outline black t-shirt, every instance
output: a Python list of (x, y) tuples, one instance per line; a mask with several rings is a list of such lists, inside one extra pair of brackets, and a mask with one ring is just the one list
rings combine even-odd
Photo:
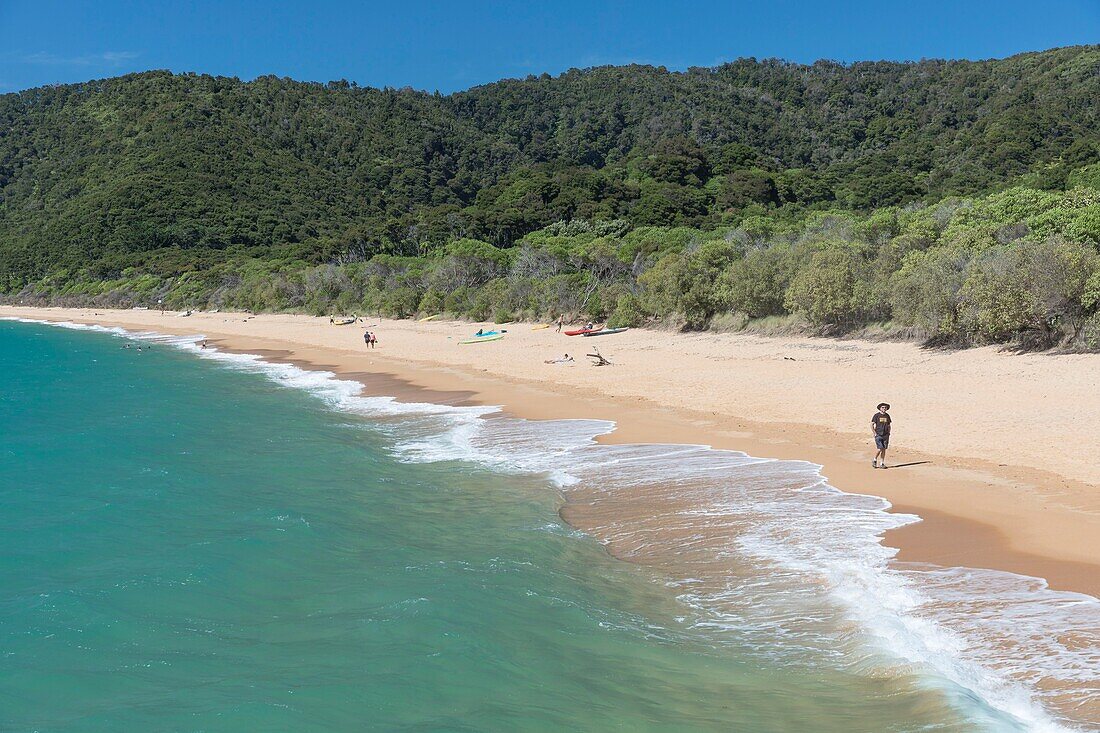
[(891, 417), (887, 414), (876, 412), (872, 417), (872, 425), (876, 435), (883, 436), (890, 436)]

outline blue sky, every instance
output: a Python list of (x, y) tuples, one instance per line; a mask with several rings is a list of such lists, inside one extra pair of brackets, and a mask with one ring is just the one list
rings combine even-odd
[(864, 1), (796, 2), (789, 0), (666, 2), (531, 1), (527, 2), (353, 2), (333, 0), (293, 3), (278, 2), (103, 0), (96, 2), (57, 2), (53, 0), (0, 0), (0, 93), (51, 83), (72, 82), (150, 69), (204, 72), (250, 79), (266, 73), (319, 82), (344, 78), (362, 85), (409, 87), (447, 92), (504, 78), (604, 64), (648, 63), (676, 69), (714, 65), (743, 56), (779, 57), (807, 63), (823, 57), (838, 60), (1002, 57), (1024, 51), (1100, 41), (1100, 0), (877, 2)]

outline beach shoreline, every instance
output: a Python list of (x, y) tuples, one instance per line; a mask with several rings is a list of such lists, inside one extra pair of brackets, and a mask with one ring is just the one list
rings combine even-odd
[[(639, 331), (596, 342), (512, 323), (508, 338), (490, 345), (458, 346), (458, 339), (477, 329), (477, 324), (442, 321), (427, 323), (372, 319), (356, 326), (331, 327), (325, 317), (200, 313), (185, 319), (159, 311), (1, 307), (0, 316), (84, 323), (179, 335), (202, 334), (223, 350), (252, 354), (361, 381), (367, 394), (392, 396), (401, 401), (501, 406), (507, 414), (530, 419), (590, 418), (615, 421), (617, 429), (599, 442), (703, 444), (765, 458), (804, 460), (818, 464), (831, 485), (846, 492), (886, 497), (895, 512), (920, 515), (922, 521), (887, 533), (884, 544), (899, 548), (898, 561), (1002, 570), (1046, 579), (1052, 588), (1100, 596), (1100, 467), (1069, 455), (1094, 442), (1095, 425), (1075, 430), (1073, 444), (1061, 445), (1043, 416), (1100, 407), (1100, 397), (1088, 393), (1100, 374), (1100, 355), (1014, 356), (987, 349), (951, 354), (925, 352), (915, 345)], [(859, 434), (879, 398), (903, 404), (914, 398), (896, 391), (907, 375), (924, 392), (937, 389), (951, 397), (951, 409), (930, 409), (920, 416), (898, 412), (891, 464), (913, 464), (883, 472), (870, 469), (869, 431)], [(614, 360), (614, 366), (595, 370), (581, 358), (569, 368), (542, 363), (567, 349), (579, 356), (595, 343)], [(1014, 400), (1008, 418), (983, 422), (981, 411), (1004, 396)], [(376, 322), (380, 349), (364, 351), (361, 330)], [(849, 405), (851, 429), (843, 429), (835, 414), (837, 400)], [(562, 518), (585, 529), (576, 509), (565, 505)], [(784, 409), (805, 421), (776, 420)], [(929, 444), (926, 453), (910, 450), (913, 442)], [(777, 409), (761, 408), (772, 397)], [(951, 439), (928, 439), (940, 431)], [(959, 448), (970, 441), (974, 454)]]

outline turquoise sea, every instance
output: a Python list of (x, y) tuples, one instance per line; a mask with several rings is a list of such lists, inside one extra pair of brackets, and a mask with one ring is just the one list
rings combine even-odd
[[(197, 351), (189, 341), (0, 321), (0, 731), (818, 731), (825, 732), (1061, 730), (1079, 726), (1028, 688), (1035, 680), (999, 672), (995, 659), (975, 673), (907, 650), (915, 641), (869, 648), (893, 632), (865, 628), (880, 622), (845, 613), (841, 595), (807, 583), (795, 564), (746, 559), (723, 593), (687, 593), (672, 568), (614, 560), (596, 538), (574, 531), (557, 517), (563, 498), (586, 482), (625, 492), (607, 477), (555, 475), (553, 456), (511, 462), (463, 454), (479, 442), (536, 453), (542, 426), (473, 410), (357, 399), (356, 390), (323, 374)], [(914, 619), (950, 626), (951, 598), (942, 594)], [(621, 452), (599, 458), (605, 470), (624, 476), (632, 459)], [(1089, 624), (1095, 609), (1084, 597), (1060, 597), (1042, 602), (1076, 603)], [(937, 650), (948, 657), (978, 643), (960, 626), (953, 636), (964, 648)], [(1096, 662), (1089, 657), (1065, 663), (1074, 676)], [(753, 463), (754, 481), (765, 487), (769, 466)], [(667, 464), (690, 467), (706, 457), (695, 456)], [(487, 422), (494, 433), (471, 435)]]

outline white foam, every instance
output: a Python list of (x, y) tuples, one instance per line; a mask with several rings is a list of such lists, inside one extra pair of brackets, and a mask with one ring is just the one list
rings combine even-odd
[[(393, 449), (397, 458), (408, 462), (469, 461), (497, 471), (546, 475), (568, 494), (572, 487), (625, 495), (656, 485), (674, 485), (689, 507), (660, 521), (675, 528), (679, 551), (694, 577), (672, 580), (684, 602), (696, 609), (695, 626), (745, 639), (761, 638), (759, 653), (773, 655), (801, 649), (841, 667), (866, 675), (915, 675), (942, 690), (984, 730), (1074, 731), (1067, 712), (1100, 701), (1100, 601), (1085, 595), (1050, 591), (1043, 580), (988, 570), (893, 564), (894, 550), (882, 545), (883, 532), (919, 520), (914, 516), (888, 513), (889, 503), (878, 497), (846, 493), (829, 486), (814, 463), (757, 459), (741, 453), (688, 445), (599, 445), (594, 439), (615, 429), (613, 422), (589, 420), (530, 421), (501, 416), (497, 407), (454, 407), (362, 395), (360, 383), (336, 378), (335, 374), (264, 361), (259, 357), (198, 348), (201, 336), (177, 337), (69, 323), (54, 325), (164, 342), (235, 369), (260, 373), (281, 385), (309, 392), (334, 408), (369, 417), (407, 420)], [(604, 541), (628, 539), (644, 553), (661, 542), (660, 536), (625, 523), (605, 528)]]

